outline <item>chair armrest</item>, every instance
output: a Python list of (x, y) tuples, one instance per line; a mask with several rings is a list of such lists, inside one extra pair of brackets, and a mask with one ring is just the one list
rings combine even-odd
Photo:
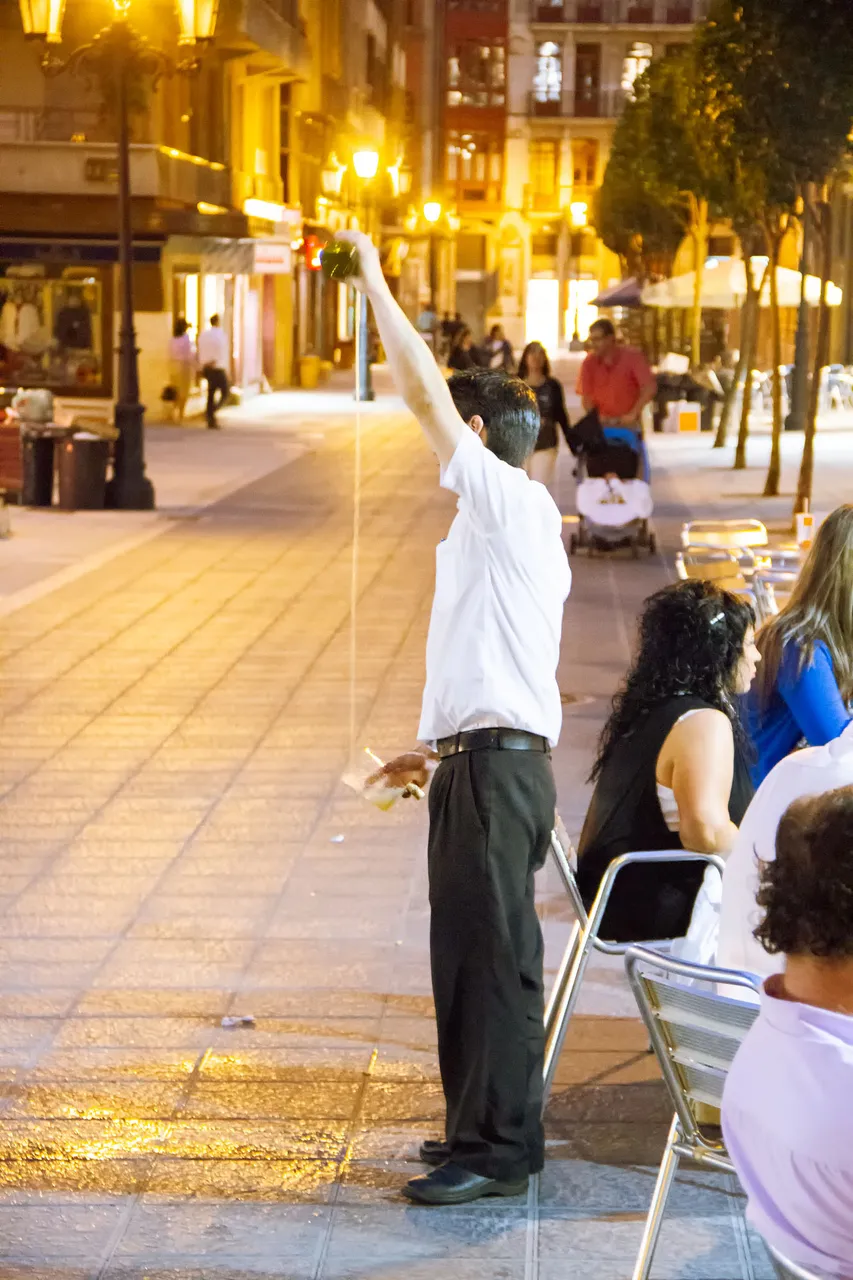
[(616, 858), (611, 862), (604, 875), (589, 913), (589, 921), (594, 923), (593, 930), (596, 949), (611, 955), (624, 955), (629, 943), (609, 943), (598, 938), (598, 931), (617, 876), (628, 865), (647, 864), (702, 862), (717, 869), (721, 877), (725, 869), (725, 859), (718, 854), (696, 852), (684, 850), (631, 851)]

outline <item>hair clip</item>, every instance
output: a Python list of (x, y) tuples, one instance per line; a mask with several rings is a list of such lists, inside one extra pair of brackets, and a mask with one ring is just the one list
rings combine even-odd
[(715, 625), (720, 622), (725, 620), (725, 613), (721, 611), (713, 617), (710, 621), (710, 625)]

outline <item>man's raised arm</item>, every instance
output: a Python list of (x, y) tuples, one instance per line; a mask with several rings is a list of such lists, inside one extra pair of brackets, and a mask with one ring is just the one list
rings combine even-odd
[(411, 324), (393, 297), (383, 274), (378, 253), (371, 240), (363, 232), (338, 232), (337, 239), (352, 244), (358, 252), (361, 272), (353, 281), (367, 296), (372, 306), (379, 332), (395, 382), (407, 406), (416, 417), (442, 466), (446, 466), (452, 458), (463, 432), (468, 429), (455, 407), (450, 392), (429, 348)]

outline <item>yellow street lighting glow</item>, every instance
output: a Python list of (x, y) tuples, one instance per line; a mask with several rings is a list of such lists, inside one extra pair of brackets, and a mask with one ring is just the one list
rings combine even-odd
[(284, 207), (279, 204), (254, 198), (247, 198), (243, 204), (243, 212), (248, 216), (255, 217), (273, 222), (281, 222), (284, 216)]
[(424, 204), (423, 211), (425, 220), (430, 223), (436, 223), (441, 216), (442, 208), (440, 201), (429, 201)]
[(368, 149), (363, 149), (353, 153), (353, 166), (358, 177), (363, 180), (369, 180), (375, 177), (379, 167), (379, 155), (376, 150)]
[(585, 226), (587, 221), (588, 207), (588, 203), (581, 201), (575, 201), (570, 204), (569, 208), (572, 225), (577, 228)]
[(204, 201), (198, 201), (197, 206), (198, 212), (207, 215), (211, 215), (227, 213), (228, 209), (222, 206)]
[(49, 43), (60, 43), (65, 6), (65, 0), (18, 0), (25, 35), (43, 38)]
[(177, 9), (180, 32), (179, 43), (192, 45), (199, 41), (207, 41), (214, 37), (219, 5), (219, 0), (177, 0)]

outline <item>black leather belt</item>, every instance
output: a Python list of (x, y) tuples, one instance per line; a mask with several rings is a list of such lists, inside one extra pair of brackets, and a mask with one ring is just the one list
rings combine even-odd
[(436, 745), (437, 754), (442, 759), (464, 752), (487, 749), (530, 751), (550, 753), (550, 744), (547, 738), (524, 731), (506, 728), (483, 728), (466, 731), (439, 740)]

